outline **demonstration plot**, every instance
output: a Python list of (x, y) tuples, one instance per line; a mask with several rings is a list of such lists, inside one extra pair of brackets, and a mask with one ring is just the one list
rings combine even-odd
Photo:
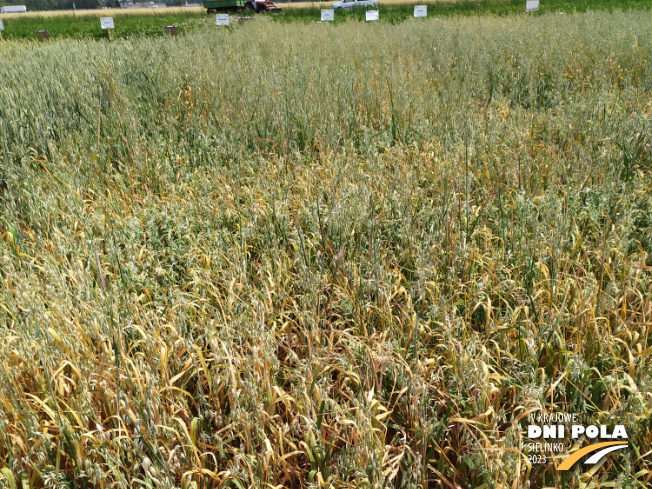
[[(440, 16), (442, 3), (428, 4), (423, 18), (413, 4), (336, 12), (329, 21), (318, 7), (291, 18), (284, 13), (241, 17), (224, 13), (185, 17), (152, 16), (142, 31), (134, 27), (143, 17), (115, 16), (111, 27), (98, 17), (36, 26), (5, 18), (0, 57), (0, 487), (203, 488), (439, 488), (649, 487), (650, 418), (652, 283), (652, 51), (650, 10), (552, 14), (549, 1), (528, 13), (526, 1), (509, 2), (509, 15)], [(164, 30), (179, 26), (178, 38), (164, 37)], [(36, 42), (36, 30), (47, 32), (50, 41)], [(455, 2), (459, 14), (468, 2)]]

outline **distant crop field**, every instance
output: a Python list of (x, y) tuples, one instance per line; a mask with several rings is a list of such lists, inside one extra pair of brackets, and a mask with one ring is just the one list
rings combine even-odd
[[(527, 14), (492, 11), (419, 19), (398, 16), (377, 22), (358, 22), (358, 11), (331, 26), (264, 15), (230, 28), (216, 28), (213, 15), (187, 14), (183, 36), (154, 37), (175, 14), (116, 17), (116, 40), (96, 39), (100, 21), (91, 17), (93, 32), (54, 31), (52, 42), (13, 40), (10, 18), (0, 48), (0, 488), (183, 488), (410, 488), (649, 488), (652, 481), (652, 294), (652, 13), (649, 9)], [(529, 429), (537, 415), (572, 415), (585, 425), (626, 430), (625, 447), (590, 465), (586, 457), (567, 471), (558, 471), (565, 457), (598, 441), (588, 436), (555, 440), (556, 449), (537, 447)]]
[[(48, 30), (52, 40), (68, 38), (77, 39), (108, 39), (108, 32), (101, 28), (99, 16), (91, 14), (87, 15), (70, 16), (56, 15), (43, 17), (37, 16), (4, 19), (5, 29), (2, 36), (7, 40), (35, 40), (37, 30)], [(215, 22), (215, 16), (208, 17), (204, 12), (195, 13), (185, 11), (177, 13), (128, 13), (115, 16), (115, 28), (112, 36), (117, 39), (121, 38), (151, 36), (160, 36), (164, 34), (164, 26), (171, 25), (178, 25), (179, 34), (183, 34), (202, 26)], [(110, 18), (110, 13), (102, 15)]]
[[(412, 0), (408, 1), (398, 0), (380, 0), (378, 3), (379, 21), (397, 23), (414, 17), (414, 5), (427, 5), (427, 17), (473, 16), (478, 15), (501, 15), (525, 14), (525, 0), (462, 0), (440, 1), (435, 2)], [(616, 9), (625, 11), (629, 9), (642, 10), (651, 10), (652, 4), (649, 0), (541, 0), (539, 12), (528, 15), (538, 15), (548, 13), (567, 13), (604, 10), (612, 11)], [(329, 8), (333, 1), (323, 6), (318, 3), (308, 4), (296, 9), (286, 9), (273, 17), (277, 20), (291, 22), (299, 21), (308, 22), (313, 22), (320, 19), (320, 9)], [(335, 23), (354, 20), (365, 21), (365, 9), (359, 8), (348, 11), (340, 10), (335, 11)]]
[(85, 17), (89, 16), (106, 17), (144, 15), (161, 15), (173, 13), (175, 14), (182, 13), (200, 13), (206, 11), (201, 7), (168, 7), (164, 8), (149, 8), (117, 9), (90, 9), (39, 11), (30, 11), (22, 13), (1, 14), (0, 18), (9, 19), (39, 17), (47, 18), (50, 17)]
[[(174, 13), (196, 13), (205, 12), (205, 8), (201, 7), (175, 7), (153, 8), (113, 9), (98, 9), (88, 10), (80, 9), (74, 10), (30, 11), (23, 13), (5, 14), (1, 14), (0, 18), (41, 17), (72, 16), (80, 16), (93, 15), (100, 16), (139, 15), (156, 15)], [(280, 1), (278, 2), (281, 7), (287, 9), (313, 7), (328, 7), (337, 0), (318, 2), (294, 2)], [(439, 2), (450, 3), (479, 3), (487, 0), (439, 0)], [(381, 0), (381, 4), (395, 4), (414, 3), (413, 0)], [(495, 1), (503, 1), (501, 0), (492, 0)]]

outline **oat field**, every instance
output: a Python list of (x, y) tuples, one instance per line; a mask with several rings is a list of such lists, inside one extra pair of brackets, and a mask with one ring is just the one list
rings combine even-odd
[[(398, 23), (289, 24), (262, 17), (229, 29), (201, 28), (179, 38), (0, 42), (0, 488), (545, 488), (648, 488), (652, 482), (652, 321), (652, 12), (646, 10), (414, 20)], [(595, 466), (557, 472), (558, 458), (531, 464), (525, 430), (528, 412), (576, 413), (588, 421), (625, 424), (631, 447)]]

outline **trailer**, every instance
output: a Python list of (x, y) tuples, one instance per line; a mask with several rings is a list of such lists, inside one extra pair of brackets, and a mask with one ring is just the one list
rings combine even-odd
[(0, 7), (0, 14), (11, 13), (23, 13), (27, 11), (27, 10), (26, 6), (3, 6), (5, 7)]
[(207, 10), (208, 14), (220, 12), (233, 12), (248, 9), (252, 10), (257, 13), (262, 12), (279, 12), (282, 10), (275, 5), (273, 1), (269, 0), (208, 0), (203, 5)]
[(244, 9), (245, 7), (246, 0), (209, 0), (202, 5), (207, 9), (207, 14), (216, 13), (219, 11), (236, 11)]

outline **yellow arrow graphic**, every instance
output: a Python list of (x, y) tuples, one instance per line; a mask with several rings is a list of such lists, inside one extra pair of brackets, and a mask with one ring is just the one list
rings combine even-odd
[(594, 444), (588, 446), (581, 449), (567, 457), (556, 469), (558, 471), (562, 471), (569, 470), (579, 459), (588, 454), (596, 451), (602, 448), (615, 445), (621, 445), (626, 444), (622, 441), (616, 441), (612, 442), (606, 442)]

